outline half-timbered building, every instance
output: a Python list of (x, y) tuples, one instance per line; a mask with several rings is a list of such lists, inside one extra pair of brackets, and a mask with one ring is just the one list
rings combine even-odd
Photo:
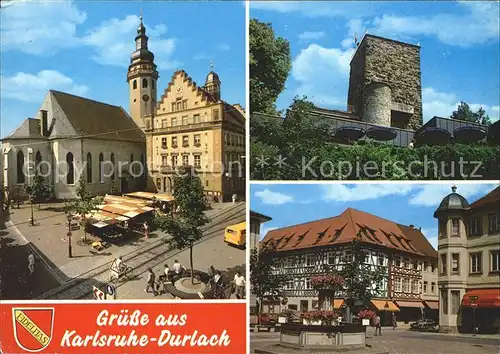
[[(341, 269), (344, 261), (350, 259), (348, 244), (357, 237), (362, 243), (365, 253), (365, 262), (374, 270), (381, 267), (386, 275), (382, 283), (378, 284), (379, 292), (371, 302), (378, 311), (401, 311), (401, 317), (420, 318), (421, 310), (424, 306), (422, 302), (422, 266), (424, 261), (436, 260), (437, 254), (420, 230), (413, 227), (399, 224), (356, 209), (349, 208), (337, 216), (269, 231), (262, 241), (262, 247), (273, 247), (279, 256), (278, 266), (273, 273), (277, 275), (285, 275), (287, 280), (282, 289), (282, 296), (287, 301), (268, 303), (264, 310), (270, 312), (278, 312), (286, 308), (303, 312), (317, 307), (317, 295), (311, 284), (311, 277), (324, 274), (331, 268)], [(342, 293), (334, 302), (334, 307), (341, 307), (343, 302)]]

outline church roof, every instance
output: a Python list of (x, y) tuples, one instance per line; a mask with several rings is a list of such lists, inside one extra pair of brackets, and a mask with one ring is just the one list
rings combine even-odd
[(26, 118), (20, 126), (11, 134), (1, 140), (18, 139), (47, 139), (41, 135), (40, 120), (33, 118)]
[(325, 246), (330, 246), (351, 243), (355, 238), (364, 243), (421, 256), (434, 256), (435, 252), (431, 251), (424, 241), (425, 237), (420, 230), (400, 225), (392, 221), (371, 214), (348, 207), (341, 215), (329, 218), (269, 231), (262, 241), (263, 247), (271, 247), (278, 251), (288, 251)]
[(145, 136), (141, 130), (123, 108), (62, 92), (50, 90), (50, 92), (60, 106), (75, 129), (79, 134), (90, 138), (122, 141), (141, 142), (145, 142)]

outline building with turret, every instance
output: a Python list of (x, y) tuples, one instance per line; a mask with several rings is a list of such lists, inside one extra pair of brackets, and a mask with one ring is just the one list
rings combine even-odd
[(473, 332), (475, 327), (480, 333), (495, 332), (500, 332), (500, 187), (471, 204), (464, 197), (457, 193), (455, 185), (451, 193), (444, 198), (435, 212), (434, 217), (438, 219), (439, 236), (438, 241), (439, 263), (439, 279), (440, 325), (445, 330), (453, 332), (459, 331), (468, 332)]
[(203, 86), (198, 85), (183, 69), (175, 71), (161, 96), (157, 101), (157, 81), (159, 76), (154, 61), (154, 55), (148, 48), (148, 38), (141, 17), (141, 22), (137, 30), (136, 49), (131, 56), (127, 77), (130, 94), (130, 113), (136, 124), (142, 128), (146, 135), (146, 144), (147, 166), (149, 175), (147, 189), (153, 192), (171, 194), (173, 190), (173, 179), (180, 166), (189, 166), (195, 169), (202, 182), (207, 197), (218, 201), (229, 200), (233, 194), (243, 195), (245, 190), (245, 113), (239, 104), (231, 105), (223, 100), (221, 94), (222, 83), (212, 64)]

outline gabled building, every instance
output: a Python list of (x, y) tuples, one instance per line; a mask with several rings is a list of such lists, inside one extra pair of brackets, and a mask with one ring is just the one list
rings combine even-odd
[(148, 189), (155, 192), (171, 194), (173, 190), (173, 178), (179, 166), (190, 166), (195, 168), (201, 180), (207, 196), (218, 201), (229, 200), (233, 194), (245, 194), (245, 113), (239, 104), (231, 105), (222, 99), (222, 83), (217, 73), (211, 68), (203, 86), (199, 86), (185, 71), (179, 70), (175, 72), (159, 100), (157, 101), (157, 80), (159, 76), (154, 63), (154, 54), (148, 50), (148, 38), (141, 20), (136, 39), (136, 49), (132, 54), (127, 79), (129, 84), (131, 115), (137, 124), (144, 129), (146, 136), (147, 163), (150, 176), (148, 180)]
[[(380, 291), (372, 302), (373, 306), (380, 311), (400, 311), (401, 320), (420, 319), (422, 310), (426, 305), (422, 301), (422, 283), (423, 279), (422, 268), (424, 262), (436, 262), (436, 254), (419, 229), (399, 224), (359, 210), (348, 208), (341, 214), (331, 218), (323, 219), (269, 231), (262, 241), (262, 247), (271, 247), (276, 250), (279, 256), (279, 266), (274, 273), (285, 275), (289, 278), (282, 291), (282, 296), (287, 298), (287, 308), (299, 311), (307, 311), (317, 306), (317, 295), (311, 284), (311, 277), (325, 273), (325, 266), (341, 269), (344, 259), (349, 259), (347, 245), (356, 238), (361, 241), (366, 254), (365, 261), (373, 269), (380, 268), (386, 273), (385, 279), (379, 285)], [(340, 295), (333, 306), (342, 307), (343, 300)], [(274, 308), (269, 307), (270, 312), (281, 311), (277, 304), (271, 304)]]

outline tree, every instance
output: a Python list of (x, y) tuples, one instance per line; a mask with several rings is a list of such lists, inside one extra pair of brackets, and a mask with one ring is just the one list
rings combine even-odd
[(25, 192), (28, 194), (31, 208), (31, 219), (30, 221), (33, 227), (35, 223), (34, 218), (33, 204), (38, 203), (40, 208), (40, 202), (46, 195), (47, 188), (44, 184), (44, 178), (38, 174), (37, 170), (35, 168), (35, 173), (31, 185), (25, 185)]
[(250, 282), (252, 291), (256, 296), (258, 300), (257, 312), (258, 318), (258, 323), (260, 326), (262, 303), (262, 301), (265, 296), (279, 296), (281, 289), (286, 281), (286, 277), (273, 274), (273, 269), (277, 267), (278, 258), (275, 250), (269, 247), (261, 249), (260, 253), (258, 249), (252, 249), (250, 256)]
[(482, 107), (480, 107), (477, 112), (474, 113), (474, 119), (480, 124), (488, 126), (492, 124), (491, 120), (489, 116)]
[(83, 229), (84, 235), (83, 239), (86, 241), (86, 230), (89, 220), (89, 215), (93, 214), (96, 211), (100, 209), (97, 207), (103, 203), (103, 197), (93, 197), (91, 193), (88, 190), (86, 181), (83, 174), (78, 181), (78, 185), (76, 189), (77, 199), (73, 200), (66, 204), (66, 209), (69, 214), (78, 214), (81, 228)]
[(458, 120), (464, 121), (471, 122), (484, 125), (491, 125), (491, 120), (482, 107), (479, 108), (477, 112), (473, 112), (470, 107), (466, 102), (462, 101), (457, 107), (457, 110), (453, 111), (450, 117), (453, 119)]
[(250, 22), (250, 33), (249, 37), (250, 55), (250, 106), (251, 112), (258, 112), (272, 114), (276, 114), (276, 110), (275, 103), (279, 95), (284, 89), (285, 85), (291, 66), (291, 59), (289, 42), (281, 37), (276, 38), (274, 31), (270, 23), (264, 23), (252, 18)]
[(340, 270), (336, 268), (327, 268), (329, 273), (342, 277), (344, 280), (343, 290), (348, 310), (347, 316), (347, 321), (350, 322), (353, 309), (357, 302), (366, 306), (372, 298), (378, 295), (382, 291), (381, 287), (386, 276), (386, 270), (379, 267), (372, 268), (372, 266), (364, 262), (366, 253), (359, 238), (360, 234), (348, 245), (347, 249), (342, 258), (342, 266)]
[(200, 178), (195, 175), (194, 169), (190, 168), (186, 168), (174, 177), (174, 191), (173, 195), (178, 211), (175, 215), (155, 215), (154, 223), (158, 229), (163, 231), (171, 236), (168, 242), (174, 247), (181, 250), (189, 247), (190, 255), (191, 281), (194, 285), (194, 277), (193, 272), (194, 268), (193, 255), (193, 251), (194, 243), (203, 237), (203, 232), (200, 228), (206, 224), (211, 220), (204, 214), (205, 206), (205, 200), (203, 187)]

